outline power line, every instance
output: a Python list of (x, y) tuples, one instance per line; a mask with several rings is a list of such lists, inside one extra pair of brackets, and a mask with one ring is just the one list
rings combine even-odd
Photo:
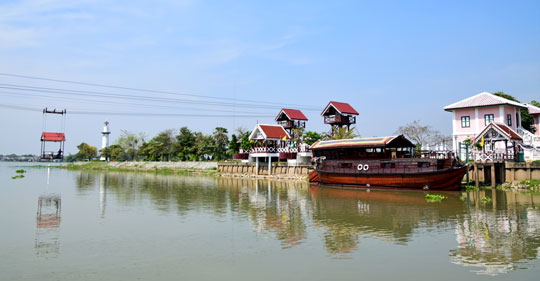
[[(254, 118), (270, 118), (275, 116), (253, 115), (221, 115), (199, 114), (188, 114), (166, 113), (157, 113), (123, 112), (105, 112), (83, 111), (69, 111), (66, 113), (77, 115), (109, 115), (132, 116), (150, 116), (173, 117), (187, 117), (222, 118), (235, 118), (239, 117)], [(22, 106), (5, 104), (0, 104), (0, 107), (21, 110), (29, 111), (42, 112), (42, 109)]]
[[(277, 106), (248, 104), (241, 104), (220, 102), (204, 101), (180, 99), (168, 98), (153, 97), (133, 95), (123, 94), (116, 94), (103, 92), (87, 91), (67, 89), (44, 87), (40, 87), (12, 84), (1, 83), (0, 86), (1, 89), (7, 89), (21, 91), (44, 92), (65, 95), (90, 96), (110, 98), (140, 100), (160, 102), (166, 102), (197, 104), (219, 106), (233, 106), (254, 108), (280, 109), (283, 107)], [(319, 110), (317, 109), (309, 109), (301, 108), (310, 111)]]
[[(192, 108), (169, 106), (163, 105), (147, 104), (133, 103), (113, 101), (104, 101), (88, 99), (78, 98), (66, 98), (62, 97), (61, 99), (63, 100), (80, 101), (98, 103), (104, 104), (127, 105), (139, 106), (143, 107), (164, 108), (180, 110), (205, 110), (219, 112), (231, 113), (235, 113), (237, 111), (229, 110), (212, 109), (204, 108)], [(25, 97), (27, 95), (33, 97), (39, 97), (50, 98), (58, 100), (61, 97), (47, 95), (43, 95), (31, 93), (25, 93)], [(4, 92), (0, 91), (0, 95), (9, 95), (20, 96), (22, 93)], [(247, 113), (256, 114), (257, 112), (245, 111), (242, 113)]]
[[(137, 88), (121, 86), (102, 84), (82, 82), (66, 80), (48, 78), (32, 76), (4, 73), (0, 73), (0, 75), (5, 76), (21, 78), (38, 80), (54, 82), (74, 84), (81, 85), (99, 87), (118, 89), (134, 91), (142, 92), (155, 93), (167, 94), (172, 95), (177, 95), (201, 98), (235, 101), (255, 103), (263, 103), (268, 104), (283, 105), (280, 103), (270, 102), (241, 99), (231, 98), (218, 97), (214, 96), (202, 95), (188, 94), (175, 92), (155, 90)], [(287, 104), (290, 106), (301, 106), (305, 108), (312, 108), (312, 110), (316, 110), (317, 107), (308, 106), (295, 104)]]

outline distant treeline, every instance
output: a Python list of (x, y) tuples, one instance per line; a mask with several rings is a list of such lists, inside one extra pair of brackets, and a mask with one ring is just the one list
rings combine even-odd
[[(144, 133), (135, 134), (124, 130), (114, 144), (100, 151), (99, 155), (109, 160), (118, 161), (190, 161), (220, 160), (232, 159), (233, 154), (238, 153), (240, 148), (248, 149), (252, 147), (252, 143), (248, 139), (251, 132), (241, 128), (236, 128), (236, 134), (232, 134), (229, 138), (227, 129), (222, 127), (216, 127), (212, 134), (206, 135), (201, 132), (192, 131), (187, 127), (183, 127), (178, 130), (170, 129), (161, 132), (148, 141)], [(79, 150), (78, 154), (66, 156), (65, 161), (87, 160), (96, 159), (98, 152), (97, 148), (86, 143), (82, 143), (77, 147)], [(314, 132), (306, 132), (305, 137), (306, 143), (310, 144), (321, 137), (319, 134)], [(300, 141), (303, 131), (297, 131), (295, 135), (297, 136), (295, 141)]]

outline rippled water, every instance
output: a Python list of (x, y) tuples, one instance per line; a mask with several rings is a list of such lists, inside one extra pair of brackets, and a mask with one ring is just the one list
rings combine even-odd
[(205, 177), (167, 176), (142, 173), (105, 173), (69, 171), (60, 169), (28, 168), (23, 179), (11, 179), (21, 164), (0, 163), (0, 280), (304, 280), (537, 280), (540, 275), (539, 262), (540, 236), (540, 194), (496, 191), (431, 193), (442, 194), (448, 197), (440, 203), (427, 203), (423, 191), (384, 191), (348, 190), (309, 187), (306, 183)]

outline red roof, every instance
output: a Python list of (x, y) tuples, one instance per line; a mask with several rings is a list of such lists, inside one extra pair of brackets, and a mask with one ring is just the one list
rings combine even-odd
[(65, 141), (65, 137), (64, 133), (42, 132), (41, 141)]
[(291, 120), (303, 120), (307, 121), (308, 119), (300, 110), (294, 109), (287, 109), (283, 108), (277, 116), (276, 119), (277, 120), (281, 114), (282, 112)]
[(322, 116), (328, 110), (331, 105), (338, 111), (342, 114), (348, 114), (359, 115), (359, 114), (352, 106), (347, 103), (332, 101), (330, 101), (321, 114)]
[(252, 132), (249, 138), (250, 140), (255, 138), (258, 130), (263, 136), (265, 140), (269, 139), (273, 139), (277, 140), (285, 138), (284, 137), (289, 140), (290, 137), (283, 127), (279, 125), (264, 125), (258, 124), (257, 126)]

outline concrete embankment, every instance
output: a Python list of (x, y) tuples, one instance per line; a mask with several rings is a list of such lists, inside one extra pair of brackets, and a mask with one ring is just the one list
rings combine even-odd
[(242, 177), (261, 177), (270, 178), (293, 179), (307, 179), (310, 170), (312, 165), (308, 164), (288, 165), (285, 163), (274, 163), (270, 169), (264, 164), (260, 164), (257, 170), (256, 163), (250, 162), (245, 163), (241, 162), (219, 162), (217, 169), (221, 176)]

